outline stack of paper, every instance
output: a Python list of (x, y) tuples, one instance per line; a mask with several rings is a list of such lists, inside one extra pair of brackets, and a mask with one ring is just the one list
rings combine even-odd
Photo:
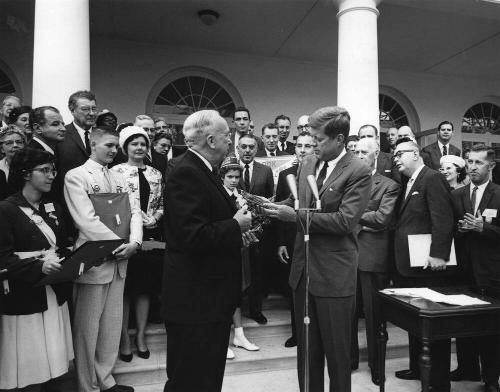
[(396, 288), (394, 289), (385, 289), (380, 291), (383, 293), (393, 295), (408, 296), (410, 297), (421, 298), (436, 302), (460, 306), (479, 305), (490, 304), (490, 303), (464, 294), (452, 295), (446, 295), (428, 288)]

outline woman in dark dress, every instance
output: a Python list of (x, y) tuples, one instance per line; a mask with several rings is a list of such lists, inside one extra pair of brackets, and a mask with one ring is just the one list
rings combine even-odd
[[(140, 202), (143, 220), (143, 237), (144, 241), (160, 239), (161, 232), (160, 221), (163, 215), (163, 184), (162, 175), (159, 171), (144, 163), (150, 144), (147, 133), (141, 127), (131, 126), (120, 131), (119, 144), (129, 161), (115, 166), (111, 170), (121, 173), (124, 177), (132, 193)], [(128, 329), (130, 304), (134, 305), (137, 331), (135, 339), (138, 356), (145, 359), (149, 358), (150, 353), (145, 341), (145, 330), (148, 318), (151, 297), (158, 294), (160, 290), (162, 273), (161, 268), (163, 259), (161, 250), (154, 249), (149, 251), (140, 251), (129, 260), (127, 276), (125, 284), (124, 311), (121, 341), (120, 346), (120, 359), (128, 362), (132, 360), (132, 354)]]
[(44, 195), (49, 192), (56, 174), (52, 155), (48, 152), (31, 149), (26, 149), (16, 153), (12, 159), (10, 170), (11, 182), (21, 190), (0, 202), (0, 270), (6, 270), (2, 286), (4, 294), (0, 311), (0, 390), (16, 388), (23, 391), (39, 391), (46, 390), (44, 384), (50, 384), (50, 391), (61, 390), (58, 377), (68, 372), (69, 361), (74, 358), (67, 300), (71, 294), (71, 283), (42, 286), (35, 286), (42, 278), (60, 269), (60, 258), (68, 253), (63, 223), (62, 209), (55, 203), (46, 199)]

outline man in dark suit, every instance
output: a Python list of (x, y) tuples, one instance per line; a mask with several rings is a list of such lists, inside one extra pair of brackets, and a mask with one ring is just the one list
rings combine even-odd
[[(393, 156), (399, 171), (405, 176), (409, 178), (405, 191), (401, 193), (394, 239), (395, 247), (396, 272), (395, 281), (400, 287), (433, 287), (450, 285), (456, 270), (445, 265), (449, 261), (454, 223), (449, 186), (441, 174), (425, 166), (417, 144), (408, 138), (399, 139)], [(433, 360), (430, 377), (430, 383), (434, 391), (450, 391), (449, 369), (450, 365), (450, 339), (432, 342), (430, 347)], [(424, 267), (411, 267), (408, 242), (408, 236), (413, 234), (431, 234), (431, 240), (430, 253)], [(397, 377), (403, 379), (418, 379), (420, 375), (418, 365), (421, 343), (418, 339), (410, 335), (409, 339), (410, 361), (410, 369), (395, 372)]]
[(439, 170), (440, 166), (440, 158), (445, 155), (452, 155), (461, 156), (461, 150), (450, 143), (453, 133), (453, 124), (449, 121), (442, 121), (437, 128), (437, 141), (427, 146), (422, 149), (422, 154), (425, 164), (429, 167), (435, 170)]
[(259, 157), (270, 157), (274, 156), (289, 155), (282, 152), (278, 149), (278, 140), (279, 138), (278, 133), (278, 129), (276, 125), (272, 123), (267, 123), (262, 128), (262, 134), (263, 148), (258, 150), (256, 156)]
[[(309, 292), (304, 291), (306, 279), (304, 275), (305, 253), (304, 233), (299, 223), (289, 282), (294, 292), (298, 345), (298, 368), (300, 389), (304, 390), (303, 372), (304, 360), (304, 306), (306, 295), (309, 299), (309, 315), (310, 319), (309, 334), (310, 351), (309, 362), (310, 373), (309, 386), (311, 391), (324, 391), (324, 363), (326, 355), (330, 382), (330, 392), (351, 392), (351, 342), (352, 322), (355, 306), (356, 278), (358, 251), (355, 229), (362, 214), (368, 204), (371, 185), (371, 175), (369, 167), (344, 149), (345, 141), (349, 132), (350, 116), (345, 109), (337, 107), (320, 108), (310, 116), (311, 133), (317, 142), (318, 156), (309, 156), (304, 159), (298, 173), (298, 193), (300, 205), (309, 207), (315, 202), (306, 177), (312, 175), (316, 177), (322, 209), (313, 215), (310, 227), (309, 282)], [(296, 214), (292, 207), (294, 201), (290, 198), (282, 204), (266, 204), (266, 210), (269, 215), (285, 221), (305, 220), (304, 213)]]
[(248, 243), (246, 237), (251, 224), (251, 217), (245, 207), (237, 211), (234, 204), (213, 171), (227, 154), (230, 144), (229, 129), (225, 120), (215, 110), (202, 110), (191, 115), (185, 120), (183, 132), (191, 147), (176, 164), (170, 173), (165, 189), (165, 226), (166, 248), (163, 279), (162, 310), (168, 336), (167, 345), (167, 381), (164, 388), (166, 392), (180, 391), (184, 392), (221, 391), (232, 316), (239, 302), (241, 291), (241, 247)]
[[(401, 184), (401, 176), (394, 163), (392, 159), (392, 154), (380, 151), (375, 164), (376, 171), (380, 174), (389, 178)], [(380, 146), (380, 136), (378, 130), (374, 125), (368, 124), (361, 126), (358, 132), (358, 136), (360, 140), (364, 138), (371, 138), (376, 139)]]
[(57, 143), (64, 141), (66, 130), (63, 119), (58, 109), (51, 106), (43, 106), (33, 109), (30, 113), (30, 126), (33, 131), (33, 137), (28, 144), (28, 147), (47, 151), (55, 156)]
[[(268, 166), (255, 162), (254, 158), (257, 151), (257, 143), (254, 136), (247, 134), (240, 137), (237, 149), (238, 154), (243, 171), (240, 180), (240, 188), (249, 193), (267, 198), (273, 197), (274, 189), (274, 182), (272, 170)], [(264, 231), (260, 242), (251, 246), (249, 250), (250, 256), (251, 278), (251, 283), (248, 289), (250, 317), (260, 324), (267, 324), (267, 319), (262, 313), (262, 302), (264, 294), (264, 285), (266, 265), (268, 265), (271, 254), (270, 244), (273, 242), (273, 233), (272, 228), (266, 227)]]
[[(285, 343), (285, 347), (295, 347), (297, 344), (295, 317), (292, 292), (288, 282), (295, 243), (295, 239), (297, 231), (296, 222), (280, 222), (276, 222), (277, 243), (278, 249), (277, 249), (279, 264), (276, 269), (277, 285), (279, 291), (288, 297), (291, 307), (291, 315), (292, 335)], [(290, 190), (286, 179), (289, 174), (296, 176), (298, 167), (305, 157), (314, 153), (315, 143), (310, 133), (306, 131), (302, 131), (298, 136), (296, 142), (295, 147), (297, 162), (298, 163), (280, 172), (277, 184), (275, 201), (278, 202), (288, 199), (290, 194)]]
[[(471, 183), (464, 187), (452, 191), (453, 206), (458, 228), (456, 235), (457, 255), (465, 279), (465, 283), (477, 285), (491, 285), (490, 279), (500, 280), (500, 264), (498, 260), (500, 253), (500, 217), (498, 213), (500, 206), (500, 186), (489, 181), (490, 174), (495, 165), (495, 154), (492, 149), (483, 145), (475, 145), (472, 149), (467, 160), (467, 167)], [(485, 383), (484, 390), (488, 392), (500, 392), (498, 380), (500, 371), (498, 365), (500, 361), (500, 336), (489, 336), (480, 338), (462, 339), (457, 339), (457, 353), (458, 367), (450, 376), (455, 380), (472, 380), (479, 381), (479, 368), (477, 360), (478, 354), (481, 361), (482, 378)]]
[(291, 155), (295, 154), (295, 148), (294, 143), (288, 142), (287, 140), (289, 136), (291, 127), (291, 121), (289, 117), (285, 115), (281, 114), (276, 117), (274, 121), (278, 129), (279, 134), (278, 139), (277, 147), (279, 151), (286, 155)]
[[(366, 324), (366, 330), (368, 353), (368, 363), (371, 370), (372, 380), (378, 386), (380, 382), (378, 364), (378, 328), (380, 324), (380, 310), (376, 292), (387, 287), (389, 280), (389, 268), (391, 237), (390, 225), (392, 221), (393, 214), (400, 191), (400, 185), (394, 181), (378, 173), (375, 169), (375, 165), (380, 148), (377, 141), (372, 138), (363, 138), (357, 143), (355, 153), (359, 158), (367, 163), (372, 172), (372, 184), (369, 203), (359, 222), (360, 230), (358, 234), (359, 251), (358, 264), (358, 274), (362, 297), (362, 301)], [(355, 317), (355, 328), (353, 332), (357, 334), (357, 317)]]
[[(247, 134), (253, 134), (253, 130), (250, 129), (251, 117), (249, 109), (245, 107), (237, 107), (233, 114), (233, 121), (234, 129), (231, 133), (231, 145), (229, 153), (236, 155), (238, 159), (237, 153), (238, 155), (237, 149), (239, 142), (239, 138)], [(256, 139), (258, 147), (258, 150), (263, 149), (263, 145), (262, 140)]]

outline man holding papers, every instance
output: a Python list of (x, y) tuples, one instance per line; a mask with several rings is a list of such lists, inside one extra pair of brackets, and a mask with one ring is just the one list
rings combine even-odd
[[(489, 180), (491, 172), (495, 166), (495, 151), (484, 145), (475, 145), (472, 149), (467, 160), (468, 173), (471, 180), (470, 184), (452, 192), (452, 198), (458, 232), (456, 234), (457, 256), (467, 284), (490, 285), (490, 279), (500, 279), (500, 220), (497, 215), (500, 208), (500, 187)], [(485, 392), (500, 391), (498, 382), (500, 357), (500, 339), (497, 335), (479, 338), (465, 339), (457, 339), (457, 350), (458, 368), (450, 375), (455, 381), (464, 380), (474, 380), (479, 381), (479, 374), (478, 353), (481, 360), (482, 378), (485, 383)]]
[[(396, 212), (398, 216), (395, 234), (396, 283), (401, 287), (422, 287), (445, 286), (451, 283), (450, 275), (454, 274), (453, 268), (446, 269), (450, 254), (454, 221), (449, 188), (444, 178), (436, 171), (424, 166), (418, 145), (409, 138), (403, 138), (398, 141), (393, 155), (395, 164), (401, 174), (409, 178), (406, 189), (402, 192)], [(430, 381), (433, 391), (450, 391), (449, 373), (450, 359), (450, 340), (432, 342), (431, 347), (431, 357), (433, 358)], [(423, 267), (412, 267), (410, 263), (410, 255), (408, 241), (408, 236), (415, 234), (431, 234), (430, 252), (425, 260)], [(396, 372), (396, 377), (404, 379), (416, 379), (420, 378), (419, 363), (419, 358), (421, 343), (417, 338), (409, 335), (410, 369)]]

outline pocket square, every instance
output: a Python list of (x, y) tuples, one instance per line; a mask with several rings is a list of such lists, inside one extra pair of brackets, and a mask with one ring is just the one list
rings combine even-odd
[(391, 170), (389, 169), (385, 169), (384, 172), (391, 172)]
[(333, 191), (333, 188), (329, 188), (329, 191)]
[(420, 194), (418, 193), (420, 192), (416, 191), (412, 193), (411, 196), (416, 195)]

